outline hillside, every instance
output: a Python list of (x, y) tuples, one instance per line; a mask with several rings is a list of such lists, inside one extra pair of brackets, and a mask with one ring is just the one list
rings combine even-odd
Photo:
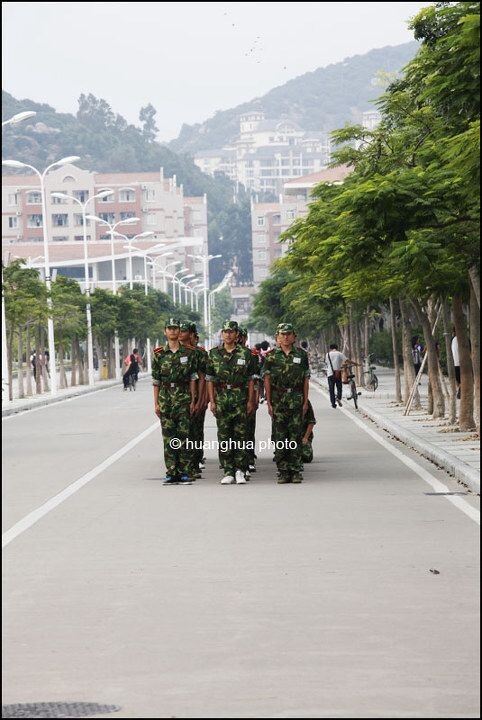
[(359, 122), (363, 111), (376, 108), (372, 101), (382, 93), (376, 81), (378, 73), (397, 73), (412, 59), (418, 49), (418, 43), (410, 42), (397, 46), (389, 46), (371, 51), (363, 55), (358, 55), (302, 75), (272, 90), (265, 95), (231, 109), (217, 112), (214, 116), (203, 123), (192, 125), (183, 125), (179, 137), (169, 143), (169, 148), (176, 152), (192, 155), (201, 150), (212, 150), (229, 143), (239, 133), (239, 115), (250, 110), (263, 110), (268, 119), (287, 118), (297, 123), (305, 130), (332, 130), (343, 126), (348, 122)]
[(152, 140), (144, 130), (129, 124), (121, 115), (115, 114), (106, 102), (91, 95), (80, 97), (78, 115), (59, 113), (48, 104), (41, 104), (28, 99), (18, 100), (3, 90), (2, 95), (2, 119), (7, 119), (22, 111), (34, 109), (37, 113), (35, 118), (15, 126), (7, 126), (3, 131), (2, 157), (23, 161), (41, 169), (56, 160), (69, 155), (77, 155), (82, 159), (76, 164), (85, 169), (100, 172), (138, 172), (157, 171), (162, 165), (166, 176), (176, 175), (178, 182), (184, 184), (185, 195), (208, 195), (208, 208), (214, 214), (222, 211), (232, 198), (231, 183), (225, 179), (214, 179), (202, 173), (188, 157), (180, 157), (168, 148)]

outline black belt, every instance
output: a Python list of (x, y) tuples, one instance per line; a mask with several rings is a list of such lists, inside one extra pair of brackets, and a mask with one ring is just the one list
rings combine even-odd
[(191, 381), (177, 382), (164, 382), (164, 381), (160, 383), (165, 387), (175, 388), (176, 387), (185, 387), (189, 385)]
[(246, 389), (246, 386), (241, 384), (229, 383), (217, 383), (215, 388), (228, 389)]

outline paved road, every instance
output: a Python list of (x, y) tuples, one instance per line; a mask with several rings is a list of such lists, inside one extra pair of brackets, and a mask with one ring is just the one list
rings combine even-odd
[[(270, 454), (260, 454), (258, 474), (245, 486), (220, 486), (215, 452), (210, 450), (206, 478), (190, 487), (162, 487), (160, 436), (152, 410), (151, 387), (144, 381), (135, 393), (124, 393), (116, 387), (3, 420), (5, 497), (4, 508), (4, 703), (85, 701), (122, 706), (113, 718), (208, 717), (478, 717), (478, 527), (474, 513), (479, 500), (472, 496), (438, 496), (437, 479), (455, 493), (463, 488), (398, 443), (395, 450), (435, 478), (435, 488), (343, 413), (332, 409), (318, 391), (312, 390), (317, 420), (314, 463), (306, 468), (303, 485), (276, 485)], [(269, 419), (263, 406), (258, 425), (258, 440), (269, 439)], [(214, 421), (208, 413), (207, 439), (214, 439)]]

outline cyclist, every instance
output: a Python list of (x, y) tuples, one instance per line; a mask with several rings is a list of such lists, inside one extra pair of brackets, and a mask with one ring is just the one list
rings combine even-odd
[(331, 405), (335, 410), (337, 406), (342, 407), (342, 387), (341, 368), (350, 365), (357, 366), (361, 365), (346, 357), (343, 353), (339, 352), (337, 343), (332, 343), (326, 356), (327, 374)]
[(127, 366), (123, 376), (123, 380), (124, 390), (126, 391), (131, 381), (131, 376), (136, 383), (138, 379), (139, 368), (140, 370), (141, 359), (137, 348), (134, 348), (132, 352), (129, 356), (125, 358), (124, 363)]

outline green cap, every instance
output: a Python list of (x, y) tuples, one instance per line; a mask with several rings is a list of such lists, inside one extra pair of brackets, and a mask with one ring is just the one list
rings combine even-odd
[(165, 328), (179, 328), (180, 324), (179, 320), (171, 317), (166, 320), (165, 324)]
[(243, 336), (247, 336), (248, 335), (248, 331), (247, 328), (239, 326), (238, 330), (239, 334)]
[(293, 332), (294, 334), (294, 329), (292, 324), (290, 323), (280, 323), (277, 327), (277, 333), (289, 333)]
[(237, 321), (229, 320), (227, 320), (223, 323), (222, 330), (233, 330), (238, 331), (238, 325)]
[(190, 332), (195, 333), (197, 333), (197, 328), (195, 323), (193, 322), (191, 322), (190, 325)]
[(182, 321), (179, 326), (180, 330), (182, 331), (186, 331), (191, 332), (191, 323), (187, 321)]

